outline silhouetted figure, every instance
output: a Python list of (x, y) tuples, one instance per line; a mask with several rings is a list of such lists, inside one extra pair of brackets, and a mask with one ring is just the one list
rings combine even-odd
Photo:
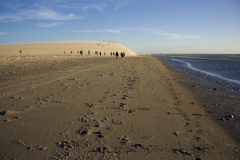
[(83, 50), (81, 50), (80, 53), (81, 56), (83, 56)]
[(88, 52), (88, 55), (90, 55), (90, 49)]
[(22, 51), (23, 50), (19, 50), (20, 56), (23, 56), (21, 55)]
[(116, 53), (116, 58), (117, 60), (119, 55), (117, 51)]

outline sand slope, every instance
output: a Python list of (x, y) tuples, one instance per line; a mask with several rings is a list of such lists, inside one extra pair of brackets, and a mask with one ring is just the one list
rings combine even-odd
[(136, 56), (137, 54), (124, 46), (120, 44), (115, 42), (101, 41), (65, 41), (63, 42), (52, 42), (36, 43), (22, 44), (18, 44), (0, 45), (0, 57), (7, 56), (19, 56), (19, 50), (22, 50), (22, 54), (23, 56), (34, 55), (62, 55), (64, 54), (64, 50), (66, 50), (66, 55), (71, 55), (71, 51), (73, 51), (73, 55), (79, 55), (77, 51), (82, 50), (84, 55), (88, 55), (88, 51), (90, 51), (92, 56), (94, 55), (95, 51), (101, 52), (103, 54), (105, 52), (107, 56), (110, 56), (110, 52), (125, 52), (126, 56)]
[(21, 160), (30, 159), (66, 159), (70, 160), (81, 159), (127, 160), (136, 159), (140, 160), (153, 159), (187, 159), (191, 160), (210, 159), (236, 159), (240, 158), (239, 148), (217, 124), (215, 124), (193, 97), (190, 92), (181, 87), (178, 80), (174, 76), (163, 64), (154, 58), (144, 57), (133, 57), (122, 59), (96, 57), (92, 58), (82, 58), (70, 56), (42, 56), (40, 57), (26, 57), (15, 59), (2, 59), (0, 69), (1, 76), (0, 126), (0, 152), (0, 159), (17, 159)]

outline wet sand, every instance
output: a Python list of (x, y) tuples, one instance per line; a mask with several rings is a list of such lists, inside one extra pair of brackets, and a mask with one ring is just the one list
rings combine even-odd
[[(180, 84), (184, 86), (186, 89), (190, 90), (192, 94), (196, 97), (196, 99), (203, 107), (210, 117), (224, 129), (231, 137), (236, 143), (240, 144), (240, 135), (239, 137), (240, 131), (240, 94), (239, 90), (233, 90), (223, 85), (216, 83), (212, 82), (199, 78), (200, 75), (189, 73), (186, 74), (186, 72), (177, 70), (173, 67), (164, 62), (165, 65), (173, 72), (174, 72)], [(207, 60), (211, 60), (211, 55), (198, 55), (190, 56), (184, 55), (184, 58), (196, 59)], [(224, 55), (220, 55), (213, 60), (221, 60), (238, 61), (237, 58), (226, 59)], [(204, 58), (198, 58), (200, 57), (206, 57)]]
[(51, 56), (28, 56), (30, 57), (0, 58), (0, 80), (1, 84), (0, 119), (0, 136), (1, 146), (0, 159), (7, 159), (133, 159), (236, 159), (240, 158), (239, 147), (231, 138), (209, 115), (191, 92), (181, 85), (175, 73), (166, 68), (159, 60), (149, 57), (128, 57), (117, 60), (113, 57), (105, 58), (101, 57)]

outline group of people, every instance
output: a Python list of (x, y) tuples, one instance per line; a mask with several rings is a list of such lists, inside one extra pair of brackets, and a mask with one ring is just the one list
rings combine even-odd
[[(116, 56), (116, 58), (117, 60), (120, 55), (122, 58), (125, 57), (125, 52), (117, 53), (119, 52), (114, 53), (116, 52), (110, 52), (110, 56)], [(77, 53), (83, 56), (83, 50), (78, 50)], [(102, 53), (101, 52), (95, 51), (95, 55), (100, 55), (101, 57)], [(65, 49), (64, 51), (64, 55), (67, 53)], [(73, 51), (71, 50), (70, 52), (72, 56), (73, 52)], [(90, 55), (90, 49), (88, 52), (88, 55)], [(106, 55), (105, 51), (103, 54)]]
[(118, 56), (121, 56), (123, 59), (125, 56), (125, 52), (121, 52), (120, 55), (118, 54), (120, 53), (116, 52), (116, 59), (118, 59)]

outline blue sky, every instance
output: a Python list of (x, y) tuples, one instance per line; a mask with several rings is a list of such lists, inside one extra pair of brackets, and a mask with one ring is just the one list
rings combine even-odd
[(240, 53), (240, 0), (0, 0), (0, 44), (24, 43), (33, 42), (55, 41), (76, 40), (102, 40), (118, 42), (139, 53)]

